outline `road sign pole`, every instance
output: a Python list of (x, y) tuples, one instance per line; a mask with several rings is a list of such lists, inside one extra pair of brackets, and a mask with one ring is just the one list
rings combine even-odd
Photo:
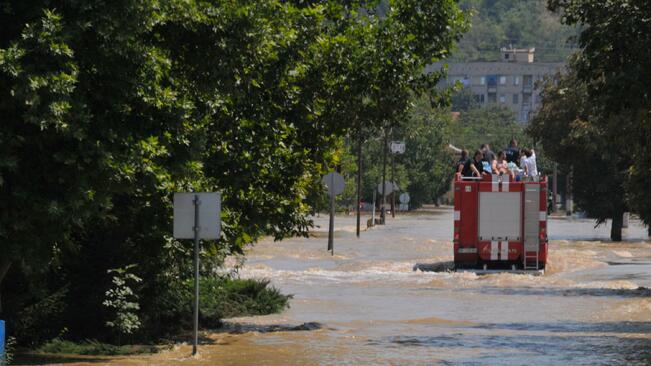
[[(392, 152), (391, 159), (392, 170), (391, 175), (391, 180), (392, 184), (395, 184), (395, 153)], [(395, 198), (396, 192), (394, 186), (394, 189), (391, 194), (392, 195), (391, 200), (391, 204), (392, 218), (395, 218)]]
[(195, 206), (194, 229), (194, 287), (193, 326), (193, 347), (192, 354), (193, 356), (197, 354), (198, 335), (199, 309), (199, 251), (200, 225), (199, 214), (201, 202), (198, 195), (196, 195), (193, 201)]
[(386, 173), (388, 142), (388, 133), (385, 127), (384, 135), (383, 154), (383, 162), (382, 185), (382, 200), (380, 216), (380, 222), (383, 226), (385, 224), (385, 220), (386, 194)]
[(373, 196), (372, 211), (372, 225), (370, 226), (375, 226), (375, 222), (376, 204), (376, 192), (374, 188), (373, 192)]
[(558, 187), (557, 183), (558, 179), (558, 174), (557, 170), (558, 164), (554, 162), (553, 173), (553, 187), (552, 208), (552, 212), (557, 212), (557, 199)]
[(335, 203), (335, 195), (334, 191), (330, 191), (330, 210), (329, 227), (328, 246), (327, 250), (330, 251), (333, 256), (334, 254), (333, 244), (334, 226)]

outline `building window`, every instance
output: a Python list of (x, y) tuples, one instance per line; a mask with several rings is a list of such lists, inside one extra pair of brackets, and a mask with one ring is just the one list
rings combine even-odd
[(519, 85), (520, 83), (520, 77), (518, 76), (514, 76), (513, 81), (514, 79), (514, 85)]
[(513, 104), (518, 104), (519, 102), (519, 94), (513, 94)]
[(497, 101), (497, 97), (496, 93), (488, 93), (488, 103), (496, 103)]
[(506, 101), (506, 96), (504, 94), (500, 94), (499, 100), (500, 98), (500, 103), (505, 103)]
[(504, 56), (505, 59), (508, 60), (510, 55), (511, 54), (505, 53)]
[(479, 104), (484, 104), (485, 100), (485, 98), (484, 94), (475, 94), (474, 97), (475, 102)]
[(528, 86), (529, 87), (533, 86), (533, 76), (531, 75), (524, 75), (523, 80), (524, 86)]
[(506, 83), (506, 76), (500, 76), (500, 77), (499, 81), (500, 85), (505, 85)]
[(498, 83), (498, 79), (499, 79), (497, 75), (488, 75), (486, 80), (489, 87), (493, 86), (494, 88)]
[(523, 104), (530, 104), (531, 102), (531, 94), (523, 94), (523, 96), (522, 100)]
[(486, 83), (486, 77), (482, 76), (481, 78), (480, 76), (480, 85), (485, 85)]

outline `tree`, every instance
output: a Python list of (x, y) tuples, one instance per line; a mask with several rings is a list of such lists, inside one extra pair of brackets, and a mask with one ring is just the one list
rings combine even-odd
[(546, 9), (544, 1), (534, 0), (460, 0), (460, 5), (463, 9), (467, 9), (473, 13), (471, 20), (472, 25), (459, 44), (458, 49), (453, 55), (455, 59), (463, 61), (499, 61), (502, 57), (499, 51), (501, 47), (513, 46), (519, 48), (536, 47), (536, 60), (546, 62), (561, 62), (576, 49), (576, 42), (573, 38), (579, 34), (579, 27), (561, 23), (561, 16), (553, 13)]
[(0, 290), (12, 294), (1, 315), (15, 319), (57, 293), (57, 311), (43, 316), (52, 320), (48, 335), (66, 326), (75, 337), (99, 337), (108, 315), (101, 310), (105, 291), (112, 286), (107, 270), (137, 264), (133, 274), (144, 279), (136, 291), (143, 336), (161, 335), (164, 324), (183, 324), (185, 294), (183, 284), (190, 274), (190, 245), (171, 239), (172, 192), (194, 190), (223, 191), (223, 234), (219, 246), (214, 242), (204, 243), (204, 274), (213, 274), (221, 258), (230, 253), (240, 253), (264, 234), (278, 238), (306, 234), (311, 223), (305, 214), (311, 210), (305, 198), (321, 188), (317, 178), (332, 165), (340, 139), (358, 127), (375, 127), (398, 123), (408, 108), (412, 90), (432, 90), (443, 72), (423, 74), (424, 65), (447, 56), (451, 46), (464, 29), (464, 15), (453, 0), (421, 1), (405, 0), (393, 2), (382, 18), (371, 11), (377, 1), (188, 1), (124, 0), (113, 2), (14, 0), (0, 6), (0, 115), (4, 116), (0, 139)]
[(479, 103), (476, 101), (471, 89), (466, 86), (459, 91), (452, 94), (451, 99), (452, 111), (459, 112), (466, 112), (472, 109), (475, 109), (479, 107)]
[(573, 197), (579, 207), (600, 224), (612, 218), (611, 235), (612, 241), (621, 241), (622, 215), (627, 209), (624, 186), (627, 166), (631, 163), (613, 150), (607, 135), (597, 127), (596, 121), (602, 117), (587, 93), (587, 86), (578, 78), (572, 62), (565, 73), (546, 80), (541, 93), (543, 104), (534, 117), (528, 130), (531, 135), (542, 143), (546, 153), (555, 161), (559, 162), (559, 168), (566, 173), (572, 171), (572, 187)]
[(524, 131), (523, 125), (518, 123), (515, 119), (514, 113), (510, 108), (497, 104), (492, 104), (485, 107), (479, 108), (474, 108), (460, 114), (459, 118), (453, 125), (453, 131), (450, 142), (457, 147), (468, 149), (471, 154), (475, 150), (480, 148), (481, 144), (488, 143), (495, 152), (503, 148), (507, 147), (511, 139), (516, 138), (522, 147), (531, 144)]
[(626, 185), (631, 206), (637, 212), (647, 225), (651, 224), (651, 196), (645, 183), (647, 174), (651, 169), (648, 159), (651, 142), (651, 96), (648, 91), (651, 87), (651, 65), (648, 61), (651, 56), (651, 50), (648, 46), (651, 42), (651, 3), (644, 0), (615, 0), (606, 2), (597, 0), (548, 0), (548, 7), (553, 11), (561, 13), (564, 23), (572, 25), (580, 25), (582, 29), (579, 40), (582, 50), (579, 54), (576, 63), (577, 78), (586, 85), (587, 92), (594, 104), (601, 107), (598, 113), (604, 117), (593, 121), (598, 129), (603, 132), (612, 150), (617, 151), (620, 158), (631, 158), (631, 162), (636, 162), (627, 166)]

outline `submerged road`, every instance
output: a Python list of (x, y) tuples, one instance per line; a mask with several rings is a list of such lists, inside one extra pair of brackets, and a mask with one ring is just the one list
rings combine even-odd
[(551, 242), (547, 274), (543, 276), (500, 274), (480, 276), (470, 273), (445, 273), (413, 271), (416, 264), (441, 264), (452, 260), (452, 210), (433, 209), (386, 220), (388, 225), (363, 232), (361, 240), (354, 237), (354, 217), (337, 217), (334, 257), (327, 253), (327, 216), (317, 219), (318, 228), (312, 238), (298, 238), (277, 242), (265, 240), (250, 250), (246, 263), (240, 271), (241, 277), (266, 277), (283, 292), (294, 294), (290, 309), (278, 315), (231, 319), (227, 328), (207, 335), (196, 359), (187, 358), (190, 346), (182, 345), (156, 355), (112, 360), (116, 364), (291, 365), (423, 365), (438, 364), (471, 365), (651, 365), (651, 242), (647, 241), (646, 230), (634, 220), (626, 231), (624, 243), (608, 243), (608, 227), (595, 228), (591, 220), (552, 219), (548, 225)]

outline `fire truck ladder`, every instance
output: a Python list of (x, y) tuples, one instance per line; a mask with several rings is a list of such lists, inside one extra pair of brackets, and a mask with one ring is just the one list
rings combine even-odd
[(525, 251), (524, 269), (527, 270), (539, 270), (539, 250), (537, 250), (534, 252)]
[(540, 270), (540, 265), (539, 261), (540, 249), (539, 228), (540, 186), (537, 184), (526, 184), (525, 188), (524, 227), (524, 249), (523, 268), (526, 270)]

